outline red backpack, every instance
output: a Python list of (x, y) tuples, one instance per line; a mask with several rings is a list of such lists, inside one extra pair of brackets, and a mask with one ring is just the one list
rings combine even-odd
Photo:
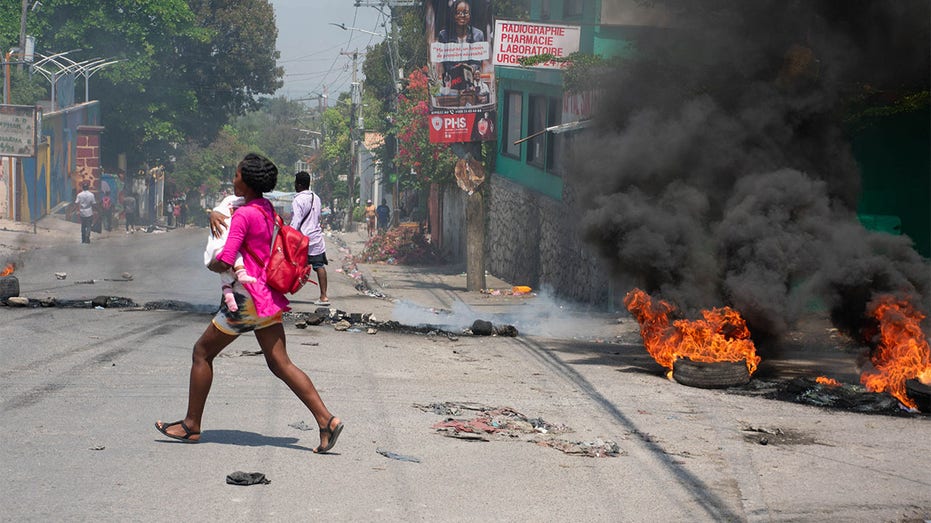
[[(309, 238), (295, 228), (284, 224), (282, 218), (275, 212), (274, 228), (271, 244), (271, 254), (268, 262), (265, 266), (266, 276), (266, 284), (272, 289), (285, 294), (295, 294), (310, 280), (311, 266), (307, 263)], [(260, 258), (246, 246), (247, 251), (257, 263), (261, 263)], [(257, 208), (268, 218), (268, 214), (258, 206)]]

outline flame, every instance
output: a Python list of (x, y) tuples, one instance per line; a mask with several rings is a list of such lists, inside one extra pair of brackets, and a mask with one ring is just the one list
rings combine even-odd
[(927, 385), (931, 384), (931, 355), (929, 355), (929, 344), (921, 330), (920, 323), (926, 316), (905, 300), (901, 300), (889, 295), (882, 295), (874, 303), (869, 314), (879, 322), (879, 342), (872, 352), (870, 358), (875, 370), (864, 370), (859, 380), (869, 391), (876, 392), (887, 391), (904, 405), (912, 409), (917, 409), (917, 404), (907, 396), (905, 382), (910, 379), (917, 379)]
[(661, 365), (671, 370), (676, 359), (683, 358), (701, 362), (736, 361), (744, 360), (751, 376), (762, 359), (757, 355), (746, 324), (738, 312), (728, 307), (717, 308), (702, 311), (703, 320), (678, 320), (670, 321), (669, 314), (675, 311), (675, 307), (666, 301), (652, 299), (646, 292), (635, 288), (626, 295), (624, 303), (640, 324), (640, 332), (648, 352)]
[(822, 376), (816, 377), (816, 382), (823, 385), (834, 387), (842, 385), (835, 379)]
[(9, 275), (13, 274), (13, 273), (15, 269), (15, 264), (11, 263), (10, 263), (1, 271), (0, 272), (0, 277), (8, 276)]

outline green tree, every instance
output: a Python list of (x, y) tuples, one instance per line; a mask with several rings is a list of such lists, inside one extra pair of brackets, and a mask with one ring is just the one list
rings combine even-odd
[[(122, 60), (117, 64), (100, 70), (91, 80), (93, 97), (101, 101), (101, 116), (107, 131), (107, 147), (103, 152), (105, 163), (113, 163), (117, 154), (126, 152), (136, 164), (165, 162), (178, 145), (192, 138), (204, 145), (210, 144), (229, 119), (257, 106), (257, 95), (273, 93), (281, 84), (282, 70), (276, 66), (274, 11), (266, 0), (115, 0), (104, 2), (85, 0), (44, 0), (40, 16), (30, 18), (30, 33), (37, 35), (37, 48), (44, 53), (81, 49), (72, 53), (75, 60), (97, 57)], [(0, 25), (6, 37), (6, 26)]]
[(5, 58), (6, 51), (19, 45), (21, 7), (21, 3), (7, 0), (0, 5), (0, 43), (2, 52)]
[(279, 167), (279, 182), (278, 187), (288, 191), (293, 189), (293, 167), (297, 161), (305, 157), (308, 149), (302, 145), (308, 145), (311, 137), (318, 124), (300, 102), (290, 101), (283, 97), (263, 99), (258, 110), (249, 112), (237, 118), (231, 124), (240, 140), (269, 157)]
[(49, 90), (48, 83), (44, 78), (38, 75), (30, 75), (25, 69), (21, 70), (15, 67), (11, 67), (10, 71), (11, 75), (11, 104), (16, 105), (32, 105), (36, 100), (46, 96)]
[(434, 144), (429, 141), (429, 108), (428, 104), (429, 92), (427, 67), (413, 71), (408, 77), (406, 93), (399, 97), (398, 109), (392, 131), (397, 137), (397, 161), (400, 166), (408, 166), (414, 173), (413, 178), (401, 177), (402, 184), (411, 188), (423, 188), (431, 183), (444, 184), (452, 179), (457, 158), (448, 144)]
[(350, 102), (348, 93), (342, 93), (335, 107), (328, 108), (323, 115), (323, 126), (324, 132), (322, 149), (312, 161), (319, 177), (314, 183), (314, 189), (320, 196), (323, 201), (328, 202), (332, 206), (336, 198), (345, 203), (348, 195), (346, 178), (351, 165), (351, 137), (349, 124), (350, 120)]
[(223, 186), (231, 182), (237, 164), (252, 148), (238, 139), (232, 127), (226, 125), (218, 134), (213, 142), (204, 146), (193, 140), (186, 143), (181, 147), (170, 178), (180, 192), (188, 193), (194, 190), (202, 191), (203, 194), (217, 194)]
[(76, 50), (68, 56), (77, 61), (95, 57), (122, 60), (117, 64), (100, 70), (92, 80), (94, 98), (101, 100), (101, 117), (108, 130), (104, 162), (108, 161), (107, 156), (125, 152), (141, 154), (138, 163), (165, 161), (172, 143), (183, 143), (185, 135), (179, 124), (184, 115), (198, 112), (198, 105), (194, 92), (186, 86), (183, 77), (173, 69), (180, 62), (179, 51), (190, 41), (208, 41), (210, 33), (196, 26), (194, 14), (184, 0), (119, 0), (104, 3), (87, 0), (45, 0), (37, 29), (37, 50), (45, 54)]

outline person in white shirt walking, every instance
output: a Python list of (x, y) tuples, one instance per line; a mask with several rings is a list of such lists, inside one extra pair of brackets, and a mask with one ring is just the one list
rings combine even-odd
[(301, 232), (309, 238), (308, 247), (308, 263), (317, 274), (320, 293), (320, 299), (314, 302), (316, 305), (329, 306), (330, 302), (327, 295), (327, 277), (326, 266), (328, 262), (325, 251), (326, 247), (320, 220), (322, 204), (320, 199), (310, 188), (310, 175), (305, 171), (301, 171), (295, 174), (295, 189), (297, 193), (292, 202), (292, 216), (290, 225)]
[(97, 203), (94, 194), (89, 190), (90, 184), (86, 180), (82, 184), (82, 191), (77, 194), (74, 204), (77, 206), (81, 222), (81, 233), (82, 243), (90, 244), (90, 237), (94, 216), (94, 211)]

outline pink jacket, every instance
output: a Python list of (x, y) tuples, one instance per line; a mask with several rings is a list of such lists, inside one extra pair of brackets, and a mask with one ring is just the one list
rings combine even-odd
[[(266, 284), (265, 266), (270, 256), (270, 247), (274, 224), (259, 210), (259, 205), (271, 218), (276, 214), (272, 205), (266, 198), (259, 198), (248, 203), (237, 209), (232, 217), (228, 237), (224, 248), (217, 256), (218, 260), (233, 265), (238, 252), (242, 254), (245, 268), (248, 273), (257, 278), (257, 283), (243, 284), (252, 297), (255, 304), (257, 314), (261, 317), (273, 316), (279, 312), (290, 310), (289, 302), (285, 295), (269, 288)], [(259, 263), (250, 252), (261, 259)]]

